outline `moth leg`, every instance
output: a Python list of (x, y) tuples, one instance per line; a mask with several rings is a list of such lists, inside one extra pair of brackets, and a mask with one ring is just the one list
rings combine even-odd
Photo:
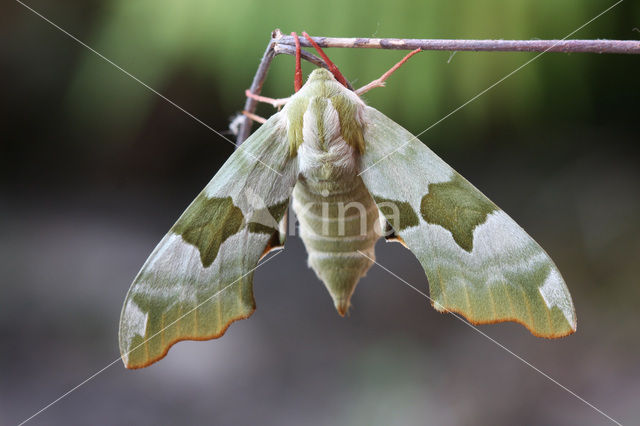
[(278, 99), (266, 97), (252, 93), (249, 89), (245, 90), (245, 95), (249, 98), (253, 99), (257, 101), (271, 104), (273, 107), (278, 108), (284, 105), (291, 98), (282, 98)]
[(418, 48), (406, 55), (403, 59), (398, 62), (391, 68), (386, 72), (379, 78), (354, 91), (359, 96), (375, 88), (385, 86), (385, 80), (389, 77), (401, 66), (410, 58), (422, 50)]
[(257, 115), (243, 109), (242, 114), (252, 120), (261, 124), (265, 123), (268, 120), (258, 115)]
[(296, 32), (292, 32), (291, 34), (294, 38), (295, 42), (295, 47), (296, 51), (295, 60), (294, 86), (295, 92), (297, 92), (301, 89), (302, 85), (302, 81), (301, 58), (301, 48), (299, 38)]
[(327, 65), (331, 73), (333, 74), (337, 81), (341, 83), (344, 87), (350, 88), (349, 84), (338, 68), (328, 57), (320, 47), (306, 32), (302, 32), (302, 34), (316, 50), (325, 62)]

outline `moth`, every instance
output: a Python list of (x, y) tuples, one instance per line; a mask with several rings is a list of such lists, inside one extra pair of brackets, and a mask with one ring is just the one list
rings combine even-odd
[[(159, 243), (134, 280), (125, 300), (120, 320), (119, 343), (125, 367), (142, 368), (164, 357), (173, 344), (182, 340), (203, 340), (221, 337), (232, 322), (249, 317), (255, 309), (252, 286), (253, 274), (261, 258), (270, 250), (283, 247), (286, 234), (286, 218), (290, 201), (298, 218), (300, 233), (308, 254), (308, 263), (329, 291), (339, 315), (346, 314), (356, 285), (375, 261), (374, 246), (381, 235), (400, 242), (417, 257), (427, 276), (433, 308), (439, 311), (459, 313), (474, 325), (515, 320), (535, 335), (554, 339), (576, 331), (576, 317), (569, 291), (557, 267), (541, 247), (504, 212), (403, 127), (360, 99), (363, 90), (351, 91), (342, 75), (310, 37), (303, 33), (326, 61), (331, 71), (321, 68), (314, 70), (302, 87), (299, 39), (294, 34), (297, 45), (295, 92), (280, 111), (274, 114), (237, 149)], [(410, 54), (392, 69), (392, 73)]]

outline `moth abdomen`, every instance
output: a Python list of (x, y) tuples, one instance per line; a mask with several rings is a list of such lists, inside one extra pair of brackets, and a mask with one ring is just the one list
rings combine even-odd
[[(295, 187), (293, 195), (293, 207), (298, 217), (300, 234), (308, 253), (309, 265), (326, 286), (339, 313), (344, 316), (350, 305), (350, 299), (360, 278), (364, 276), (373, 263), (375, 243), (380, 235), (378, 226), (379, 220), (379, 212), (373, 200), (364, 185), (360, 177), (354, 176), (347, 179), (337, 180), (330, 183), (305, 179), (301, 179)], [(365, 253), (369, 258), (360, 254)]]

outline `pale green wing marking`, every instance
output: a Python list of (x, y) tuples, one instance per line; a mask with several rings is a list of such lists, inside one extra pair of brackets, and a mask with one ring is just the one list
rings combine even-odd
[[(396, 233), (419, 260), (428, 277), (432, 301), (435, 309), (460, 313), (473, 323), (489, 323), (514, 320), (524, 325), (536, 336), (559, 337), (575, 332), (576, 318), (571, 297), (558, 269), (542, 248), (508, 216), (461, 176), (406, 130), (375, 109), (367, 107), (365, 111), (365, 152), (361, 159), (362, 179), (377, 203), (396, 201), (400, 218)], [(392, 208), (380, 209), (393, 227)]]
[(253, 271), (264, 252), (284, 241), (278, 229), (287, 209), (290, 195), (297, 177), (297, 164), (290, 157), (285, 125), (281, 114), (276, 114), (264, 124), (233, 154), (160, 242), (137, 275), (126, 298), (121, 315), (119, 337), (122, 358), (128, 368), (144, 367), (162, 358), (173, 344), (182, 340), (205, 340), (221, 336), (232, 321), (249, 317), (255, 309), (252, 286)]

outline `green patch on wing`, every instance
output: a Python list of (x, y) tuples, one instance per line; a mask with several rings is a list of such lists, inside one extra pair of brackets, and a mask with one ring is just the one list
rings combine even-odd
[(358, 105), (354, 102), (343, 95), (338, 95), (330, 98), (332, 104), (338, 113), (341, 130), (341, 135), (348, 145), (349, 145), (361, 154), (364, 152), (365, 148), (362, 125), (356, 120)]
[[(278, 225), (287, 210), (289, 202), (288, 200), (269, 207), (263, 211), (258, 211), (253, 214), (262, 219), (258, 221), (253, 220), (249, 221), (248, 228), (249, 232), (257, 233), (272, 234), (278, 230)], [(272, 223), (264, 223), (268, 221)]]
[(374, 199), (379, 209), (396, 232), (400, 231), (407, 228), (419, 225), (419, 218), (409, 203), (387, 199), (380, 197), (374, 196)]
[(255, 222), (251, 222), (250, 224), (249, 222), (248, 228), (249, 232), (256, 233), (269, 234), (269, 235), (274, 233), (277, 229), (271, 226), (260, 223)]
[(289, 145), (289, 153), (291, 157), (295, 156), (299, 147), (303, 142), (303, 116), (307, 109), (309, 102), (309, 98), (297, 98), (291, 99), (290, 103), (288, 106), (288, 111), (287, 116), (289, 123), (287, 134)]
[(231, 197), (221, 198), (210, 198), (201, 193), (174, 226), (171, 230), (176, 234), (181, 235), (184, 240), (198, 248), (203, 266), (208, 267), (213, 263), (223, 242), (230, 237), (240, 231), (243, 225), (244, 217), (241, 210), (234, 205)]
[(450, 231), (457, 244), (467, 252), (471, 252), (473, 247), (473, 232), (475, 227), (485, 222), (489, 214), (498, 209), (495, 205), (467, 181), (456, 173), (451, 181), (431, 184), (429, 185), (428, 194), (423, 197), (421, 203), (421, 214), (426, 222), (439, 225)]

